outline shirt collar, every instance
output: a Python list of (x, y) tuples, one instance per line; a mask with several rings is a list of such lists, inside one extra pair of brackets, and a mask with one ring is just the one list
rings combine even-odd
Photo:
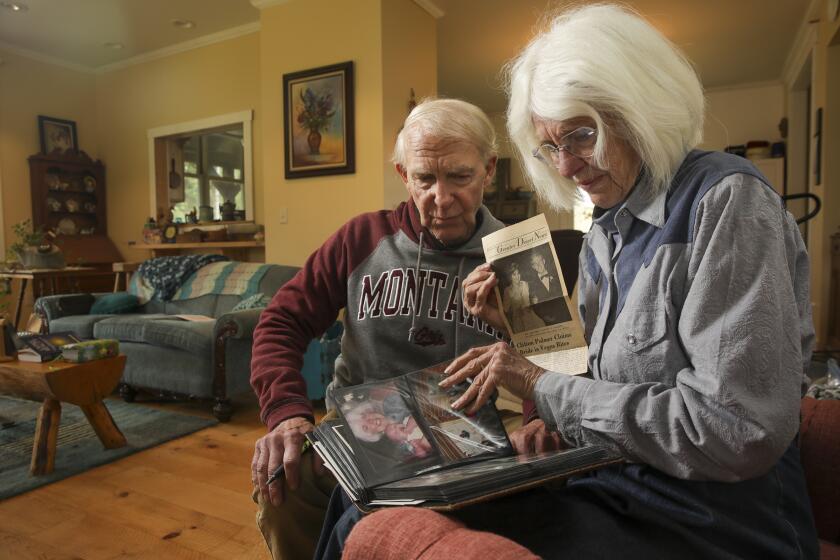
[(635, 185), (627, 199), (621, 204), (609, 209), (603, 209), (596, 207), (593, 213), (596, 222), (608, 231), (616, 229), (614, 225), (615, 215), (622, 209), (629, 211), (633, 216), (658, 228), (662, 228), (665, 223), (665, 215), (667, 196), (667, 192), (663, 191), (655, 195), (651, 195), (652, 187), (649, 174), (643, 169), (638, 177)]

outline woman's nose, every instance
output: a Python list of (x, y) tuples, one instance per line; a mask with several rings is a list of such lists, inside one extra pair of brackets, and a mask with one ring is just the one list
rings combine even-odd
[(560, 175), (566, 178), (571, 178), (581, 170), (587, 163), (579, 157), (572, 154), (565, 150), (559, 150), (552, 159), (552, 162), (555, 168)]

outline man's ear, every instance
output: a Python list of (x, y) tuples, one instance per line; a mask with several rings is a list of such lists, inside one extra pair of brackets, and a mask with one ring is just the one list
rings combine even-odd
[(396, 165), (395, 163), (395, 169), (398, 174), (399, 175), (406, 186), (407, 188), (408, 184), (407, 172), (406, 170), (401, 164), (397, 163)]
[(491, 184), (496, 171), (497, 158), (494, 154), (488, 161), (485, 167), (486, 175), (484, 185), (485, 189)]

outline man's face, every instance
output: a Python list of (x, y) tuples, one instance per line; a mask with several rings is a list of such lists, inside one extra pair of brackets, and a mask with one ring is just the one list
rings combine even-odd
[(541, 274), (546, 271), (544, 258), (538, 254), (533, 254), (531, 260), (532, 266), (536, 272)]
[(420, 213), (421, 221), (437, 240), (447, 246), (457, 246), (467, 241), (476, 230), (476, 215), (482, 202), (483, 191), (491, 183), (495, 169), (496, 160), (495, 156), (485, 163), (475, 145), (464, 141), (437, 138), (417, 130), (406, 133), (405, 168), (397, 164), (397, 170)]

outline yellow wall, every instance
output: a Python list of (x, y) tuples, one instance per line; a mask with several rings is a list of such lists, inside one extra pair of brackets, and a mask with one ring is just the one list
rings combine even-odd
[(391, 163), (394, 141), (407, 115), (410, 90), (413, 87), (418, 103), (422, 98), (437, 95), (437, 51), (436, 20), (411, 0), (388, 0), (382, 3), (382, 31), (383, 115), (383, 149), (381, 162), (384, 179), (383, 208), (393, 208), (408, 197), (406, 189)]
[(101, 143), (100, 156), (107, 166), (108, 226), (110, 237), (128, 260), (141, 260), (150, 256), (148, 251), (128, 248), (128, 241), (140, 241), (143, 223), (151, 214), (147, 131), (152, 128), (252, 109), (254, 110), (253, 132), (255, 220), (259, 223), (264, 221), (263, 203), (261, 114), (260, 33), (253, 33), (230, 40), (101, 74), (96, 81), (96, 113)]
[(37, 116), (44, 115), (76, 122), (79, 147), (94, 158), (101, 157), (96, 122), (96, 75), (37, 61), (0, 49), (3, 63), (0, 67), (0, 172), (2, 176), (2, 199), (0, 205), (2, 212), (6, 245), (13, 243), (12, 225), (31, 217), (30, 179), (27, 157), (40, 151)]
[[(382, 141), (383, 119), (382, 107), (381, 20), (380, 1), (308, 0), (278, 5), (261, 11), (260, 39), (262, 56), (260, 70), (262, 77), (262, 132), (264, 203), (263, 219), (266, 227), (266, 262), (301, 265), (312, 251), (349, 218), (362, 212), (380, 209), (383, 202)], [(355, 79), (356, 174), (286, 180), (284, 176), (283, 151), (282, 76), (286, 73), (353, 60)], [(279, 216), (285, 207), (289, 223), (279, 224)]]
[(778, 124), (785, 113), (784, 98), (784, 88), (782, 84), (748, 85), (710, 90), (706, 92), (707, 106), (704, 130), (704, 141), (700, 147), (709, 150), (721, 150), (728, 145), (737, 145), (756, 140), (763, 140), (771, 143), (781, 139)]
[(822, 199), (822, 209), (819, 215), (808, 223), (808, 246), (811, 263), (811, 295), (818, 347), (827, 348), (827, 334), (829, 315), (834, 311), (828, 308), (831, 273), (831, 235), (837, 232), (840, 221), (840, 161), (834, 156), (840, 148), (840, 18), (830, 23), (825, 16), (827, 0), (822, 0), (816, 13), (819, 20), (817, 31), (817, 41), (811, 53), (811, 132), (815, 130), (817, 108), (823, 108), (822, 179), (818, 185), (814, 179), (815, 151), (811, 151), (808, 169), (812, 170), (810, 174), (811, 191)]

